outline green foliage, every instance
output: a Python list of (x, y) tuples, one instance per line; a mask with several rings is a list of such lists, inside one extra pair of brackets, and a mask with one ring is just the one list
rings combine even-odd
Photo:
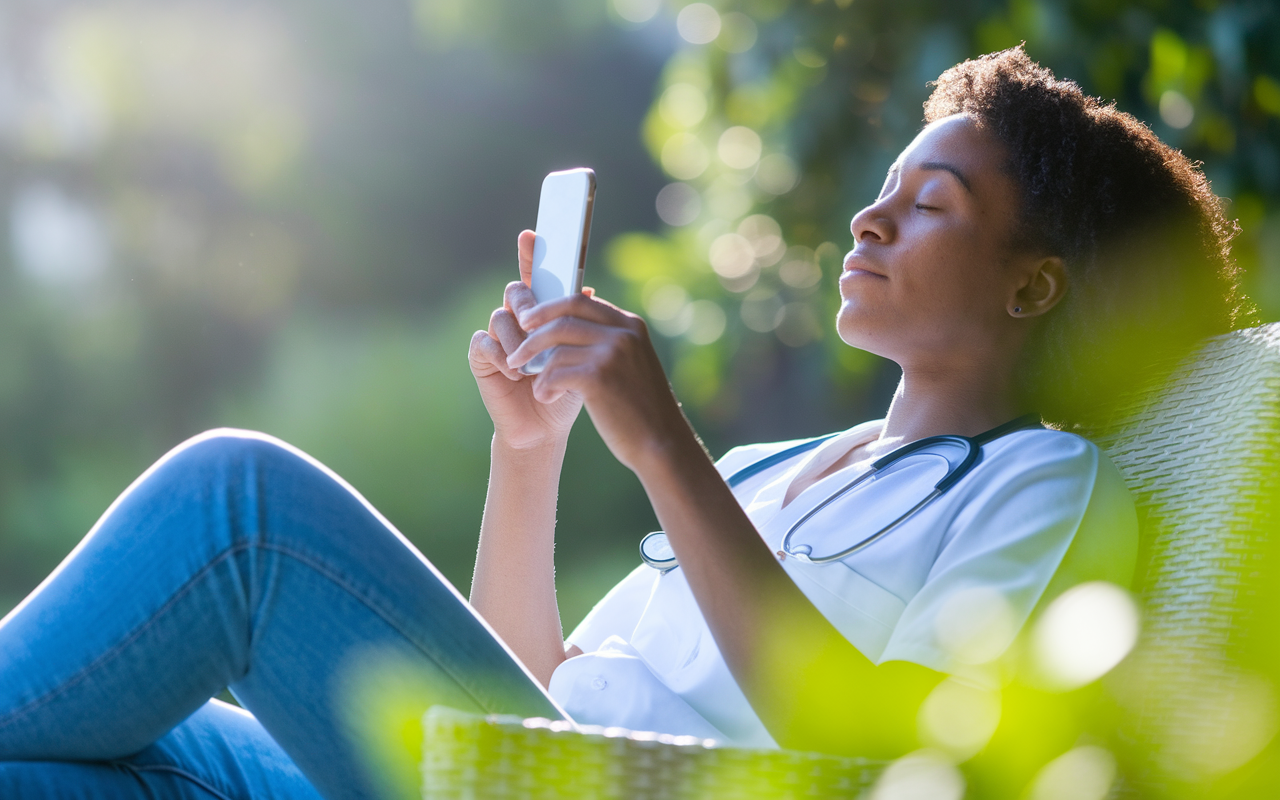
[[(634, 133), (648, 103), (648, 81), (663, 56), (623, 49), (598, 0), (511, 5), (395, 0), (160, 3), (149, 0), (96, 0), (47, 8), (38, 0), (0, 4), (0, 189), (6, 213), (0, 231), (0, 612), (7, 611), (56, 566), (118, 494), (155, 459), (189, 436), (221, 424), (257, 427), (296, 442), (352, 481), (464, 590), (469, 581), (487, 472), (488, 424), (464, 362), (468, 339), (486, 320), (510, 272), (515, 233), (535, 219), (538, 181), (549, 170), (581, 159), (642, 187), (659, 181)], [(561, 586), (565, 622), (571, 626), (636, 561), (635, 541), (652, 526), (641, 489), (584, 423), (574, 432), (561, 515)], [(619, 191), (597, 217), (598, 243), (651, 210), (647, 189), (634, 202)]]
[[(1149, 123), (1161, 137), (1199, 161), (1243, 228), (1234, 252), (1248, 274), (1248, 288), (1269, 320), (1280, 315), (1280, 148), (1280, 56), (1272, 45), (1280, 36), (1280, 16), (1273, 4), (1071, 0), (981, 0), (961, 4), (931, 0), (840, 0), (780, 5), (727, 0), (714, 4), (721, 19), (719, 34), (706, 44), (688, 44), (669, 60), (643, 129), (644, 141), (674, 183), (658, 201), (668, 225), (662, 245), (615, 247), (610, 261), (651, 317), (677, 320), (657, 329), (683, 343), (677, 349), (676, 383), (691, 402), (714, 405), (741, 392), (734, 366), (740, 358), (758, 359), (760, 349), (821, 348), (836, 378), (876, 369), (876, 359), (850, 359), (830, 323), (840, 256), (852, 246), (848, 219), (877, 194), (887, 166), (919, 128), (929, 81), (959, 60), (1025, 42), (1031, 57)], [(716, 302), (727, 320), (722, 336), (711, 338), (673, 298), (683, 289), (686, 303)], [(649, 265), (661, 252), (666, 271)], [(716, 377), (704, 374), (707, 366), (720, 366)]]

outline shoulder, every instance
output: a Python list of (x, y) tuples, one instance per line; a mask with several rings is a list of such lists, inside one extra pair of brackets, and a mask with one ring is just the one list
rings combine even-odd
[(1032, 429), (1009, 434), (984, 446), (983, 460), (974, 471), (973, 481), (967, 488), (969, 510), (961, 516), (979, 519), (997, 513), (1004, 519), (1035, 521), (1027, 528), (1043, 535), (1057, 530), (1072, 546), (1068, 572), (1075, 583), (1082, 579), (1106, 579), (1126, 586), (1131, 577), (1137, 549), (1138, 525), (1135, 505), (1122, 476), (1107, 456), (1094, 442), (1073, 433), (1049, 429)]
[(1058, 430), (1037, 428), (1012, 432), (984, 444), (979, 462), (973, 470), (969, 483), (971, 492), (1003, 486), (1013, 491), (1047, 480), (1076, 484), (1081, 492), (1088, 493), (1096, 480), (1107, 471), (1098, 468), (1108, 460), (1096, 444), (1077, 434)]
[(1077, 481), (1089, 495), (1103, 493), (1123, 504), (1132, 505), (1124, 480), (1106, 454), (1093, 442), (1077, 434), (1053, 429), (1030, 429), (1009, 434), (983, 446), (983, 464), (990, 472), (1013, 479), (1020, 474), (1032, 479), (1052, 478)]

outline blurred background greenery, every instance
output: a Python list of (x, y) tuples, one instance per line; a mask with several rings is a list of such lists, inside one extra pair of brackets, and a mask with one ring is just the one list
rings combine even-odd
[[(559, 0), (534, 4), (490, 0), (8, 0), (0, 9), (0, 191), (8, 211), (0, 257), (0, 612), (9, 609), (55, 566), (131, 479), (181, 439), (213, 426), (258, 427), (299, 445), (347, 477), (466, 592), (486, 479), (489, 426), (465, 363), (466, 344), (514, 273), (514, 234), (534, 221), (540, 176), (554, 168), (593, 165), (600, 183), (587, 283), (649, 317), (678, 392), (715, 455), (746, 441), (814, 435), (880, 414), (897, 377), (892, 365), (838, 344), (830, 326), (850, 216), (877, 194), (888, 164), (917, 131), (929, 81), (958, 60), (1025, 41), (1030, 56), (1146, 121), (1165, 139), (1200, 161), (1242, 228), (1235, 250), (1265, 320), (1280, 318), (1280, 15), (1273, 0), (722, 0)], [(656, 524), (635, 479), (609, 457), (584, 416), (574, 434), (562, 489), (558, 558), (566, 630), (636, 561), (636, 541)]]

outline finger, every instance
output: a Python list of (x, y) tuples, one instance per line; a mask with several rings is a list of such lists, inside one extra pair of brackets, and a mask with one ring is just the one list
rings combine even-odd
[(514, 315), (507, 308), (499, 308), (493, 312), (490, 319), (489, 334), (500, 343), (504, 351), (504, 359), (519, 347), (526, 337), (524, 331), (520, 329)]
[(506, 366), (506, 353), (498, 341), (485, 331), (476, 331), (473, 335), (469, 350), (469, 359), (474, 373), (479, 377), (487, 377), (495, 372), (499, 372), (509, 379), (515, 381), (523, 380), (524, 376), (517, 371)]
[(529, 286), (522, 282), (515, 281), (508, 284), (504, 293), (504, 306), (517, 315), (537, 304), (536, 298)]
[(536, 376), (531, 390), (535, 399), (545, 404), (553, 403), (569, 392), (582, 394), (595, 370), (594, 363), (601, 355), (597, 346), (581, 346), (566, 345), (557, 348), (548, 361), (542, 372)]
[(596, 297), (583, 294), (576, 294), (539, 304), (517, 313), (517, 320), (526, 331), (530, 331), (561, 316), (574, 316), (603, 324), (630, 327), (636, 318), (613, 305)]
[(595, 297), (595, 291), (593, 287), (585, 286), (581, 289), (583, 294), (589, 297)]
[(536, 329), (515, 348), (509, 352), (508, 365), (517, 369), (541, 352), (562, 345), (577, 346), (592, 345), (603, 341), (616, 333), (616, 328), (576, 317), (565, 317), (557, 319)]
[(525, 229), (518, 236), (518, 261), (521, 280), (527, 286), (531, 286), (532, 264), (536, 235), (534, 231)]

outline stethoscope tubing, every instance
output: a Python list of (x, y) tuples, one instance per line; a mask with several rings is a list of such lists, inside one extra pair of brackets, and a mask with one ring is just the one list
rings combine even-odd
[(903, 514), (879, 530), (853, 545), (836, 553), (825, 556), (813, 556), (810, 551), (801, 553), (800, 548), (808, 548), (808, 545), (800, 545), (795, 549), (791, 548), (790, 541), (794, 533), (806, 521), (869, 476), (864, 475), (826, 499), (796, 522), (792, 524), (784, 535), (781, 547), (782, 553), (794, 557), (801, 557), (815, 564), (824, 564), (840, 561), (870, 546), (894, 530), (943, 493), (935, 488), (924, 498)]
[[(915, 515), (961, 480), (981, 459), (982, 445), (993, 438), (1023, 428), (1041, 426), (1033, 415), (1026, 415), (977, 437), (939, 435), (911, 442), (874, 461), (868, 469), (808, 511), (789, 526), (782, 539), (780, 554), (818, 564), (827, 564), (842, 560), (876, 543)], [(836, 500), (898, 461), (921, 450), (943, 443), (966, 447), (965, 456), (953, 467), (948, 459), (948, 469), (929, 494), (891, 522), (853, 545), (833, 554), (815, 557), (808, 545), (801, 544), (793, 548), (791, 542), (794, 535), (806, 522)], [(812, 448), (831, 437), (823, 437), (769, 457), (745, 468), (729, 478), (728, 482), (732, 487), (743, 478), (753, 476), (762, 469)], [(663, 531), (656, 531), (642, 538), (640, 549), (642, 559), (650, 566), (665, 574), (679, 566), (675, 558), (655, 559), (647, 552), (646, 544), (659, 541), (654, 537), (667, 537)]]

